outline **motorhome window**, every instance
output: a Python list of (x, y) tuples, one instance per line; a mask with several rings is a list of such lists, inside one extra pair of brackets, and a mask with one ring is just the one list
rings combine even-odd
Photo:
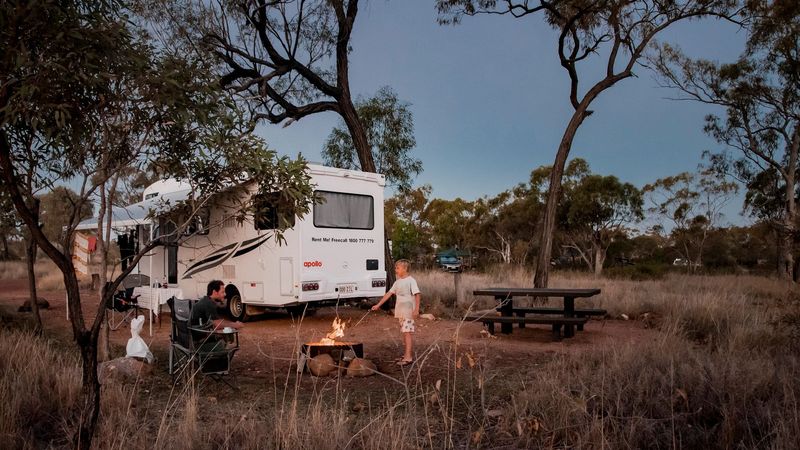
[(317, 191), (317, 195), (322, 199), (321, 203), (314, 204), (314, 225), (318, 228), (336, 228), (370, 230), (374, 228), (374, 200), (372, 196), (326, 191)]
[(259, 230), (268, 230), (280, 228), (279, 213), (285, 213), (288, 223), (286, 224), (288, 228), (294, 227), (295, 223), (295, 214), (291, 211), (282, 211), (280, 205), (280, 193), (274, 192), (275, 193), (257, 194), (253, 196), (254, 227)]

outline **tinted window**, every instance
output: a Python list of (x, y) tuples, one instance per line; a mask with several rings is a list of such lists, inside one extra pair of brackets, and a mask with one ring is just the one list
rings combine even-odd
[(254, 195), (252, 199), (253, 203), (254, 225), (256, 229), (261, 230), (276, 229), (281, 228), (280, 219), (281, 214), (285, 216), (286, 223), (285, 228), (292, 228), (295, 224), (295, 216), (294, 211), (282, 210), (286, 209), (285, 205), (282, 209), (280, 199), (280, 193), (274, 192), (275, 193), (259, 194)]
[(317, 195), (321, 198), (321, 203), (314, 204), (314, 227), (323, 228), (364, 229), (374, 229), (374, 200), (372, 196), (325, 191), (317, 191)]

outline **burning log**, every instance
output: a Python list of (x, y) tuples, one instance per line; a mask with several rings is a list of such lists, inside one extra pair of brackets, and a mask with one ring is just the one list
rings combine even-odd
[(309, 342), (302, 345), (300, 352), (298, 367), (298, 371), (302, 371), (306, 366), (310, 366), (310, 360), (320, 355), (330, 355), (335, 364), (340, 366), (352, 359), (359, 358), (363, 358), (363, 344), (356, 342), (338, 341), (335, 339), (344, 337), (346, 323), (337, 317), (333, 322), (331, 331), (324, 338), (317, 342)]

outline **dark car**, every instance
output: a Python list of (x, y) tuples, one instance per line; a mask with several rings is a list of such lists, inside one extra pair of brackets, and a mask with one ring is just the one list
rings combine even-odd
[(452, 256), (443, 256), (439, 258), (439, 264), (442, 270), (449, 272), (462, 272), (462, 261), (456, 257)]

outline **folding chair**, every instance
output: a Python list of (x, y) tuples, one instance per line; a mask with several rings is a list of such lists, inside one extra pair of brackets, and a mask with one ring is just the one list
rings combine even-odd
[(196, 371), (213, 379), (224, 383), (234, 389), (238, 389), (222, 377), (229, 374), (236, 378), (231, 372), (231, 364), (233, 357), (239, 348), (238, 332), (220, 335), (213, 330), (200, 327), (193, 327), (189, 325), (189, 321), (191, 313), (192, 301), (172, 298), (166, 302), (170, 306), (172, 323), (171, 328), (171, 343), (169, 357), (169, 372), (173, 377), (183, 371), (193, 376)]
[[(138, 296), (133, 296), (133, 288), (117, 290), (106, 302), (106, 308), (108, 316), (108, 325), (110, 329), (115, 331), (125, 323), (130, 321), (139, 314)], [(106, 283), (107, 290), (111, 283)]]

